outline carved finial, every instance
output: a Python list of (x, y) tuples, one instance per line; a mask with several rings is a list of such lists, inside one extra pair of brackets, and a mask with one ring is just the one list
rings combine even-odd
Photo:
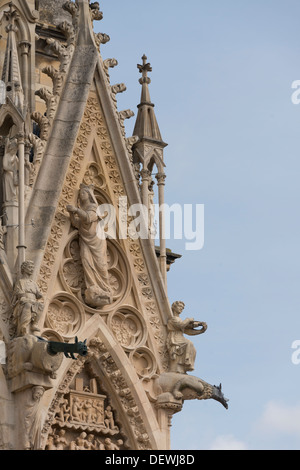
[(18, 51), (17, 40), (16, 34), (19, 29), (15, 23), (19, 15), (12, 2), (9, 2), (9, 10), (3, 12), (4, 15), (8, 23), (6, 27), (7, 37), (7, 42), (2, 74), (2, 80), (6, 86), (6, 90), (10, 98), (16, 107), (23, 113), (24, 101), (24, 95), (22, 87), (22, 82)]
[(147, 56), (144, 54), (142, 57), (142, 65), (138, 64), (137, 67), (142, 75), (142, 78), (139, 79), (139, 82), (142, 86), (141, 97), (140, 104), (137, 106), (139, 110), (137, 117), (136, 123), (134, 128), (133, 135), (139, 137), (140, 139), (149, 138), (153, 139), (157, 142), (161, 142), (163, 146), (167, 145), (163, 143), (161, 135), (154, 111), (154, 105), (151, 101), (149, 87), (148, 85), (152, 82), (149, 76), (148, 78), (148, 73), (153, 71), (151, 65), (147, 60)]
[(7, 32), (15, 28), (15, 21), (19, 16), (17, 10), (14, 8), (13, 3), (14, 2), (10, 2), (9, 5), (9, 10), (5, 11), (4, 10), (4, 15), (9, 24), (6, 28), (6, 30)]
[(143, 65), (138, 64), (137, 66), (140, 72), (141, 74), (142, 72), (142, 77), (139, 81), (140, 84), (146, 83), (150, 85), (151, 81), (150, 77), (148, 77), (148, 72), (152, 72), (152, 68), (150, 64), (151, 63), (147, 63), (147, 57), (145, 54), (142, 56), (143, 64)]
[(71, 14), (74, 19), (78, 13), (78, 4), (74, 3), (73, 2), (68, 0), (66, 3), (64, 3), (62, 7), (63, 9)]
[(99, 21), (103, 19), (103, 14), (100, 10), (100, 6), (98, 1), (91, 3), (90, 5), (91, 19), (94, 20)]

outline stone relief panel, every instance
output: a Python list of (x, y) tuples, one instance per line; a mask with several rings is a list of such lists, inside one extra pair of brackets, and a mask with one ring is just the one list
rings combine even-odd
[(68, 392), (64, 394), (59, 404), (56, 408), (51, 430), (48, 436), (46, 446), (46, 450), (123, 450), (127, 448), (124, 442), (126, 439), (116, 418), (116, 413), (107, 394), (101, 386), (99, 379), (91, 377), (88, 366), (76, 375), (70, 386)]

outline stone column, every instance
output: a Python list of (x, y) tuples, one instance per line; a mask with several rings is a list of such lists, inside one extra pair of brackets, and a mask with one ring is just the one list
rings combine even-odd
[(26, 211), (29, 203), (31, 191), (30, 183), (31, 181), (32, 168), (32, 164), (30, 161), (30, 155), (32, 147), (32, 144), (27, 140), (25, 140), (25, 161), (24, 174), (25, 194), (25, 213)]
[(17, 139), (11, 139), (7, 138), (2, 162), (3, 162), (2, 180), (1, 182), (3, 186), (3, 225), (5, 225), (6, 230), (5, 241), (7, 260), (11, 273), (14, 273), (15, 264), (17, 256), (16, 253), (16, 247), (18, 243), (18, 192), (17, 187), (18, 183), (17, 179), (17, 158), (18, 146)]
[(157, 411), (158, 421), (161, 432), (161, 445), (160, 450), (171, 450), (171, 435), (172, 419), (174, 414), (180, 412), (182, 408), (182, 405), (176, 403), (169, 402), (164, 403), (166, 404), (160, 404), (156, 405)]
[(18, 147), (19, 169), (19, 215), (18, 219), (19, 225), (18, 247), (18, 259), (19, 273), (21, 265), (25, 260), (25, 252), (26, 248), (25, 243), (25, 145), (24, 132), (22, 132), (17, 135), (18, 141)]
[(29, 68), (28, 66), (29, 62), (29, 54), (31, 46), (30, 42), (26, 41), (21, 41), (19, 45), (21, 52), (21, 66), (23, 82), (22, 85), (26, 104), (30, 103), (30, 99), (28, 89), (29, 91), (29, 76), (28, 72)]
[(148, 213), (148, 208), (149, 192), (149, 185), (151, 176), (151, 172), (150, 171), (146, 169), (142, 169), (141, 172), (141, 180), (142, 180), (141, 184), (141, 188), (142, 202), (145, 207), (147, 210), (144, 212)]
[(160, 267), (165, 286), (167, 288), (167, 266), (166, 251), (165, 228), (165, 221), (164, 198), (164, 189), (166, 176), (165, 173), (158, 173), (156, 176), (158, 188), (159, 206), (159, 224), (160, 246)]

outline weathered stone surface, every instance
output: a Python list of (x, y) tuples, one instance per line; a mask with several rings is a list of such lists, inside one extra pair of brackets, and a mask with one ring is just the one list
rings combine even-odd
[(66, 2), (66, 0), (39, 0), (39, 16), (40, 14), (39, 20), (44, 23), (57, 26), (64, 21), (71, 21), (71, 15), (63, 9), (63, 6)]

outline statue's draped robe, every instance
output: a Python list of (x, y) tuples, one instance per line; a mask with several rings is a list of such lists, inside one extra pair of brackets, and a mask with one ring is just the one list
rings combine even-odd
[(194, 366), (196, 354), (196, 350), (192, 342), (188, 339), (183, 336), (186, 330), (186, 323), (177, 317), (174, 317), (169, 320), (168, 325), (168, 334), (167, 345), (171, 359), (172, 365), (172, 369), (177, 368), (176, 372), (190, 371), (194, 370)]
[(17, 202), (17, 184), (16, 186), (17, 165), (18, 160), (16, 155), (12, 155), (7, 152), (3, 158), (3, 186), (4, 202)]
[(36, 300), (41, 297), (41, 295), (37, 285), (33, 280), (29, 279), (22, 279), (22, 278), (17, 281), (14, 291), (14, 312), (13, 314), (14, 322), (17, 327), (17, 336), (21, 336), (26, 332), (29, 325), (32, 320), (36, 318), (42, 308), (40, 303)]
[(99, 220), (95, 205), (89, 207), (86, 213), (87, 220), (86, 222), (81, 219), (78, 225), (79, 235), (79, 242), (81, 258), (84, 271), (84, 276), (87, 289), (97, 286), (102, 291), (101, 294), (111, 295), (111, 291), (109, 283), (109, 279), (107, 257), (107, 245), (104, 233), (101, 234), (101, 232), (98, 226)]

